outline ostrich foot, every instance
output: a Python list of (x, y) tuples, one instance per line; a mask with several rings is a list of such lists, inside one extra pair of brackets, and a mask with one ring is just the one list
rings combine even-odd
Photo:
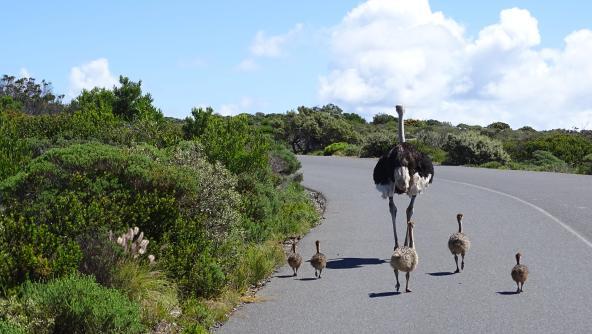
[(408, 288), (406, 288), (406, 292), (408, 293), (412, 292), (412, 290)]
[(400, 284), (398, 283), (396, 283), (395, 288), (396, 288), (396, 292), (399, 292), (400, 286)]
[(460, 273), (460, 269), (457, 268), (455, 272), (454, 270), (454, 273)]

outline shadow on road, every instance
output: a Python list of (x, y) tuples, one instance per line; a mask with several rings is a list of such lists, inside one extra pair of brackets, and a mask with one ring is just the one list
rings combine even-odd
[(340, 258), (338, 259), (334, 259), (327, 262), (326, 267), (330, 269), (346, 269), (359, 268), (365, 265), (375, 265), (385, 263), (386, 261), (381, 259), (375, 258)]
[(309, 277), (307, 278), (301, 278), (297, 280), (304, 281), (308, 281), (317, 280), (317, 278)]
[(288, 274), (286, 275), (279, 275), (273, 276), (276, 278), (285, 278), (296, 277), (292, 274)]
[(384, 297), (393, 296), (401, 294), (401, 292), (397, 292), (394, 291), (390, 292), (373, 293), (369, 293), (368, 296), (371, 298)]
[(431, 276), (437, 276), (435, 277), (446, 276), (453, 275), (456, 273), (452, 272), (449, 272), (450, 271), (446, 272), (439, 272), (425, 273)]
[(504, 295), (514, 295), (519, 294), (515, 291), (498, 291), (497, 294)]

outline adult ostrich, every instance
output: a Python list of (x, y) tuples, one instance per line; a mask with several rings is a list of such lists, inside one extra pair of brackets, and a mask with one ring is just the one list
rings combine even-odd
[(396, 229), (396, 220), (397, 208), (394, 203), (393, 198), (394, 194), (407, 194), (410, 198), (410, 203), (406, 210), (407, 222), (411, 220), (413, 213), (416, 196), (420, 193), (432, 182), (434, 174), (434, 169), (433, 164), (430, 158), (422, 153), (416, 150), (414, 146), (405, 141), (404, 122), (404, 108), (397, 104), (396, 109), (399, 118), (398, 123), (398, 139), (399, 143), (381, 157), (374, 168), (373, 175), (377, 190), (381, 193), (383, 198), (389, 198), (389, 210), (391, 215), (395, 242), (394, 250), (399, 247)]

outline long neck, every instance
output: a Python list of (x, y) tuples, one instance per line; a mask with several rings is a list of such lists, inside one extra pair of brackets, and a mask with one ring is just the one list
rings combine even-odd
[(520, 265), (520, 257), (518, 256), (516, 256), (516, 259), (517, 265)]
[(292, 252), (295, 253), (296, 251), (296, 245), (294, 242), (292, 245)]
[(320, 253), (320, 250), (319, 243), (316, 243), (316, 249), (317, 253)]
[(460, 233), (462, 233), (462, 219), (458, 219), (458, 228), (459, 226), (458, 231)]
[(402, 106), (396, 106), (396, 109), (399, 117), (398, 120), (398, 135), (399, 143), (404, 143), (405, 141), (404, 122), (404, 110)]
[(409, 246), (409, 224), (407, 224), (406, 234), (405, 237), (404, 246)]
[(411, 226), (409, 229), (410, 230), (409, 233), (409, 246), (410, 248), (414, 248), (413, 230), (413, 229)]

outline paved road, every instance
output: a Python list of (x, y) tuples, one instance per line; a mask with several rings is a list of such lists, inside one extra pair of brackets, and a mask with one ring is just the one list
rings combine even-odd
[[(416, 245), (420, 260), (411, 278), (412, 293), (394, 294), (394, 275), (388, 263), (393, 247), (392, 229), (387, 203), (374, 188), (370, 175), (376, 160), (326, 157), (301, 157), (305, 185), (323, 192), (329, 201), (323, 224), (315, 229), (300, 242), (302, 256), (308, 258), (314, 253), (314, 240), (320, 239), (322, 251), (328, 256), (329, 264), (321, 280), (313, 280), (313, 268), (305, 262), (298, 278), (286, 277), (291, 270), (285, 265), (258, 295), (266, 301), (247, 305), (238, 310), (218, 332), (227, 333), (442, 333), (450, 332), (471, 333), (592, 333), (592, 177), (561, 174), (494, 170), (453, 167), (437, 167), (434, 183), (418, 198), (414, 217)], [(447, 248), (447, 238), (456, 228), (455, 216), (457, 212), (465, 213), (464, 228), (473, 243), (466, 260), (465, 272), (453, 275), (454, 261)], [(532, 272), (523, 294), (511, 294), (516, 288), (509, 275), (517, 251), (523, 252), (523, 261)], [(398, 226), (402, 232), (403, 213), (408, 201), (407, 197), (399, 196), (394, 200), (400, 211)]]

